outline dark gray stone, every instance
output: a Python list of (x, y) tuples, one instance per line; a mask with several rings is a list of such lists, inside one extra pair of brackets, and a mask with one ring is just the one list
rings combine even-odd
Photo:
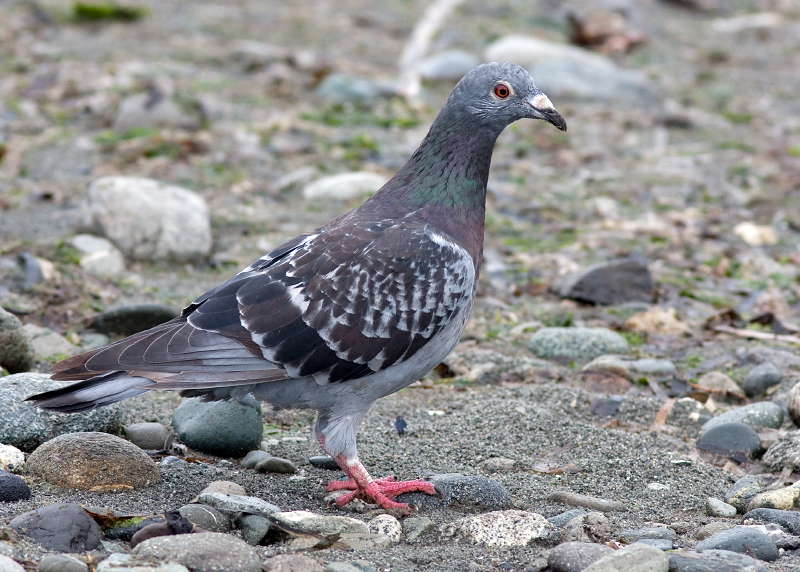
[(43, 443), (65, 433), (93, 431), (111, 433), (116, 433), (120, 427), (121, 413), (120, 405), (116, 404), (82, 413), (70, 414), (53, 413), (39, 409), (24, 401), (28, 397), (35, 394), (60, 388), (72, 383), (52, 381), (48, 374), (28, 372), (11, 375), (0, 378), (0, 443), (16, 447), (26, 452), (31, 452)]
[(763, 486), (757, 476), (751, 475), (745, 475), (736, 481), (726, 493), (724, 499), (726, 503), (735, 507), (740, 513), (744, 513), (749, 502), (758, 494), (763, 491)]
[(607, 555), (613, 552), (613, 549), (603, 544), (590, 543), (584, 542), (565, 542), (552, 549), (547, 559), (547, 565), (554, 572), (580, 572), (586, 567)]
[(13, 374), (28, 371), (34, 366), (35, 358), (33, 347), (28, 336), (23, 331), (21, 322), (13, 314), (0, 307), (0, 366)]
[(569, 274), (555, 281), (551, 287), (552, 291), (563, 297), (587, 303), (609, 305), (631, 302), (652, 302), (652, 296), (653, 282), (647, 265), (635, 260), (625, 259), (603, 264), (598, 264)]
[(297, 472), (296, 466), (290, 460), (269, 456), (258, 461), (255, 466), (255, 470), (261, 473), (275, 473), (292, 474)]
[(236, 518), (235, 523), (237, 527), (242, 532), (242, 536), (246, 542), (252, 546), (258, 545), (268, 533), (270, 528), (270, 523), (267, 518), (256, 515), (244, 514)]
[(765, 508), (757, 508), (746, 513), (743, 517), (743, 522), (750, 524), (751, 522), (756, 524), (761, 523), (772, 523), (777, 524), (789, 533), (795, 535), (800, 535), (800, 512), (794, 511)]
[(20, 500), (25, 500), (31, 498), (31, 490), (22, 478), (18, 476), (0, 469), (0, 502), (12, 502)]
[(107, 310), (94, 316), (91, 320), (89, 325), (94, 330), (101, 333), (127, 336), (140, 332), (170, 320), (180, 315), (180, 311), (170, 305), (153, 303), (144, 303), (123, 306)]
[(507, 490), (501, 484), (494, 480), (483, 476), (466, 476), (459, 474), (443, 474), (434, 476), (429, 479), (442, 494), (442, 497), (416, 492), (407, 493), (400, 495), (395, 499), (399, 502), (415, 504), (422, 509), (448, 506), (452, 505), (471, 506), (478, 506), (485, 510), (502, 510), (511, 507), (511, 497)]
[(247, 453), (243, 459), (240, 464), (242, 468), (247, 469), (254, 469), (257, 464), (262, 460), (270, 457), (269, 453), (263, 450), (252, 450)]
[(748, 397), (760, 396), (769, 388), (780, 383), (782, 376), (780, 372), (776, 366), (770, 362), (764, 362), (754, 367), (748, 374), (743, 384), (743, 388)]
[(231, 528), (231, 520), (227, 515), (212, 507), (204, 504), (190, 504), (180, 507), (178, 510), (183, 517), (193, 524), (211, 532), (228, 532)]
[(762, 462), (769, 471), (776, 472), (780, 472), (790, 463), (794, 463), (796, 458), (800, 453), (800, 431), (795, 430), (786, 434), (771, 445), (762, 458)]
[(250, 394), (241, 400), (205, 402), (198, 398), (186, 399), (173, 413), (173, 424), (181, 441), (192, 449), (225, 457), (237, 457), (258, 448), (263, 435), (263, 423), (260, 406)]
[(561, 528), (571, 520), (576, 517), (581, 516), (587, 514), (587, 510), (580, 508), (576, 509), (573, 509), (548, 518), (547, 520), (556, 527)]
[(37, 572), (88, 572), (88, 565), (78, 559), (62, 554), (51, 554), (43, 557), (39, 563)]
[(333, 458), (327, 455), (322, 455), (320, 456), (314, 456), (309, 458), (309, 463), (313, 466), (317, 468), (328, 470), (341, 470), (340, 468)]
[(613, 331), (601, 328), (556, 327), (543, 328), (534, 333), (528, 343), (528, 348), (538, 357), (543, 358), (564, 357), (582, 360), (589, 360), (605, 354), (627, 354), (629, 350), (627, 340)]
[(672, 541), (677, 540), (677, 536), (676, 532), (669, 528), (665, 527), (647, 527), (638, 529), (621, 531), (619, 534), (619, 539), (626, 543), (632, 543), (644, 539), (666, 539)]
[(11, 520), (9, 526), (18, 532), (29, 537), (49, 550), (76, 553), (92, 550), (99, 546), (102, 536), (102, 532), (98, 524), (79, 505), (70, 503), (50, 505), (24, 513)]
[(160, 450), (165, 448), (165, 444), (170, 434), (170, 429), (160, 423), (150, 422), (128, 424), (123, 427), (123, 436), (128, 440), (140, 448), (150, 450)]
[(706, 550), (701, 553), (693, 551), (677, 551), (669, 554), (669, 572), (768, 572), (767, 568), (758, 560), (749, 556), (726, 550)]
[(780, 405), (769, 401), (765, 401), (742, 406), (726, 412), (706, 422), (701, 429), (701, 433), (721, 424), (733, 422), (743, 423), (757, 431), (766, 428), (779, 429), (784, 420), (784, 412)]
[(136, 546), (130, 553), (134, 556), (150, 557), (158, 561), (167, 560), (180, 563), (194, 572), (261, 572), (261, 562), (257, 553), (246, 542), (222, 533), (201, 533), (158, 537), (149, 539)]
[(769, 561), (776, 560), (779, 556), (777, 546), (770, 536), (753, 528), (745, 526), (737, 526), (732, 529), (718, 533), (698, 543), (695, 547), (696, 551), (712, 550), (716, 549), (729, 551), (751, 555), (760, 560)]
[(743, 462), (758, 457), (764, 450), (759, 436), (753, 429), (742, 423), (724, 423), (715, 426), (702, 433), (696, 444), (697, 449)]

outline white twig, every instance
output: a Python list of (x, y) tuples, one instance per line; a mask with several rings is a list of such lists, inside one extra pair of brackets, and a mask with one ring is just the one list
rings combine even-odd
[(457, 5), (461, 4), (465, 0), (436, 0), (428, 8), (422, 17), (416, 24), (400, 58), (399, 65), (400, 72), (397, 90), (399, 94), (411, 99), (418, 95), (421, 83), (421, 76), (419, 64), (428, 52), (432, 39), (441, 27), (445, 19)]
[(796, 344), (800, 344), (800, 337), (789, 335), (785, 335), (775, 334), (744, 329), (739, 329), (724, 325), (718, 325), (711, 328), (714, 331), (726, 333), (741, 337), (747, 338), (769, 340), (788, 342)]

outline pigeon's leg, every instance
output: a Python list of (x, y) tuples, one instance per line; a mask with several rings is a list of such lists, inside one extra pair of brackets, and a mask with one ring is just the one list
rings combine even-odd
[[(327, 486), (327, 491), (346, 490), (352, 491), (338, 497), (335, 501), (336, 505), (340, 507), (344, 506), (356, 498), (361, 498), (375, 504), (385, 509), (393, 509), (405, 514), (411, 514), (411, 507), (406, 503), (399, 503), (391, 499), (405, 492), (419, 491), (434, 495), (439, 494), (431, 482), (419, 479), (408, 481), (396, 481), (393, 476), (377, 479), (373, 479), (357, 456), (349, 459), (342, 454), (331, 456), (350, 479), (346, 481), (330, 481)], [(320, 437), (319, 440), (324, 450), (330, 454), (325, 447), (324, 438)]]

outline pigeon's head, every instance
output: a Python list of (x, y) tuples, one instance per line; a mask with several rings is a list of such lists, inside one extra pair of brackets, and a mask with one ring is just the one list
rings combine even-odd
[(537, 89), (531, 76), (527, 71), (518, 65), (504, 62), (493, 62), (479, 65), (464, 76), (453, 91), (449, 103), (463, 107), (472, 117), (472, 121), (477, 120), (503, 129), (509, 124), (523, 118), (541, 119), (552, 124), (560, 130), (566, 131), (567, 127), (564, 119), (555, 109), (546, 95)]

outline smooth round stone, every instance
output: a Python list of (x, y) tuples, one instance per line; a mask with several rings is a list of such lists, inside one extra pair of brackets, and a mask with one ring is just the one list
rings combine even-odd
[(547, 520), (557, 528), (561, 528), (574, 518), (580, 516), (587, 514), (587, 510), (580, 508), (574, 509), (558, 514), (548, 518)]
[(742, 406), (726, 412), (706, 422), (701, 429), (701, 434), (716, 426), (726, 423), (742, 423), (750, 427), (756, 431), (766, 428), (779, 429), (783, 423), (784, 419), (784, 412), (781, 406), (772, 402), (765, 401)]
[(547, 566), (554, 572), (580, 572), (593, 563), (613, 552), (613, 549), (603, 544), (580, 542), (565, 542), (552, 549), (547, 559)]
[(0, 470), (19, 471), (24, 467), (25, 461), (24, 454), (18, 448), (0, 443)]
[(230, 481), (220, 480), (210, 482), (199, 494), (212, 493), (221, 493), (225, 495), (237, 495), (246, 496), (247, 492), (245, 488), (237, 483)]
[(781, 472), (789, 463), (793, 463), (795, 458), (800, 452), (800, 431), (795, 430), (785, 435), (771, 445), (764, 455), (761, 461), (766, 468), (772, 472)]
[(537, 357), (544, 358), (564, 357), (582, 360), (590, 360), (604, 354), (627, 354), (629, 350), (627, 340), (613, 331), (602, 328), (569, 328), (555, 327), (553, 328), (543, 328), (534, 333), (528, 343), (528, 347)]
[(21, 323), (17, 317), (0, 307), (0, 366), (12, 373), (18, 373), (27, 371), (33, 367), (35, 362), (35, 356), (33, 347), (29, 338), (24, 332)]
[(181, 467), (185, 466), (189, 464), (187, 461), (176, 456), (168, 456), (163, 458), (159, 464), (165, 467)]
[(746, 508), (750, 501), (758, 494), (762, 492), (763, 486), (758, 478), (753, 475), (745, 475), (736, 481), (726, 493), (724, 498), (725, 502), (735, 507), (737, 511), (742, 513), (746, 512)]
[(31, 490), (23, 478), (0, 469), (0, 502), (14, 502), (20, 500), (25, 500), (31, 498)]
[(441, 497), (418, 492), (405, 493), (395, 498), (398, 502), (415, 504), (422, 509), (428, 508), (445, 507), (455, 503), (462, 506), (478, 506), (486, 510), (501, 510), (511, 507), (511, 497), (506, 488), (494, 479), (483, 476), (467, 476), (459, 474), (444, 474), (432, 476), (429, 480), (442, 495)]
[(139, 556), (152, 558), (157, 561), (167, 561), (178, 562), (194, 572), (215, 572), (223, 570), (227, 572), (262, 572), (261, 561), (256, 551), (245, 542), (229, 535), (218, 533), (201, 533), (199, 534), (186, 534), (151, 538), (136, 546), (131, 553), (134, 557)]
[(177, 308), (165, 304), (151, 303), (141, 303), (122, 306), (110, 309), (94, 316), (89, 324), (92, 329), (103, 334), (128, 336), (140, 332), (170, 320), (181, 314)]
[(268, 533), (270, 528), (270, 523), (268, 519), (262, 516), (247, 514), (243, 514), (235, 520), (236, 526), (242, 533), (242, 536), (246, 542), (252, 546), (258, 545)]
[(20, 564), (13, 560), (9, 557), (5, 555), (0, 554), (0, 572), (25, 572), (25, 570)]
[(782, 510), (766, 508), (759, 508), (748, 511), (743, 517), (743, 522), (748, 524), (753, 523), (766, 523), (777, 524), (787, 531), (789, 534), (800, 535), (800, 512), (791, 510)]
[(737, 513), (736, 507), (714, 498), (708, 497), (706, 505), (706, 511), (709, 516), (728, 518), (734, 518)]
[(696, 385), (703, 389), (716, 392), (724, 392), (744, 398), (745, 395), (741, 387), (734, 382), (728, 375), (718, 371), (711, 371), (704, 374), (697, 380)]
[(618, 550), (614, 551), (585, 568), (582, 572), (618, 572), (622, 571), (629, 572), (668, 572), (669, 562), (667, 555), (660, 549), (641, 543), (637, 542)]
[(335, 460), (331, 457), (327, 455), (322, 455), (320, 456), (314, 456), (309, 458), (309, 463), (313, 466), (320, 469), (331, 470), (341, 470)]
[(676, 367), (672, 361), (663, 359), (643, 358), (631, 362), (629, 367), (633, 371), (640, 374), (659, 375), (670, 375), (675, 373)]
[(161, 423), (149, 422), (144, 422), (127, 425), (123, 427), (123, 434), (126, 439), (142, 449), (151, 450), (158, 450), (163, 449), (170, 434), (169, 429)]
[(229, 517), (223, 513), (208, 505), (202, 504), (191, 504), (180, 507), (178, 510), (183, 517), (193, 524), (211, 532), (228, 532), (231, 528), (231, 522)]
[(88, 565), (80, 560), (65, 554), (51, 554), (43, 557), (39, 564), (37, 572), (88, 572)]
[(103, 536), (102, 531), (94, 520), (81, 506), (71, 503), (61, 503), (48, 505), (38, 509), (21, 514), (10, 521), (9, 526), (18, 532), (32, 539), (49, 550), (74, 553), (92, 550), (98, 547)]
[(772, 362), (764, 362), (754, 367), (748, 374), (743, 384), (743, 388), (749, 397), (760, 396), (768, 389), (781, 382), (782, 376), (777, 367)]
[(152, 559), (146, 558), (137, 558), (127, 553), (112, 553), (98, 564), (95, 572), (189, 572), (188, 568), (180, 564), (171, 561), (158, 563), (154, 563)]
[(263, 423), (260, 405), (249, 395), (240, 401), (232, 400), (224, 401), (204, 402), (198, 398), (185, 399), (173, 413), (173, 424), (181, 441), (190, 448), (207, 453), (225, 457), (238, 457), (259, 447), (263, 434)]
[(494, 511), (466, 517), (444, 525), (440, 530), (442, 537), (466, 541), (471, 544), (498, 548), (523, 547), (536, 540), (553, 541), (555, 528), (541, 515), (531, 512), (516, 510), (506, 510), (504, 511)]
[(259, 461), (254, 467), (257, 472), (264, 473), (273, 473), (292, 474), (297, 472), (296, 466), (289, 460), (270, 456)]
[(258, 449), (259, 450), (255, 450), (249, 451), (241, 462), (241, 467), (245, 469), (254, 469), (255, 467), (260, 461), (272, 457), (266, 451)]
[(672, 550), (674, 546), (672, 541), (667, 539), (657, 538), (643, 538), (636, 542), (638, 542), (652, 546), (659, 549), (659, 550), (666, 551)]
[(629, 543), (633, 543), (643, 539), (666, 539), (672, 541), (677, 539), (677, 533), (668, 527), (646, 527), (644, 528), (630, 530), (626, 530), (619, 533), (619, 538), (624, 542)]
[(731, 529), (736, 526), (734, 523), (723, 521), (716, 521), (707, 524), (699, 528), (693, 535), (695, 539), (699, 541), (704, 540), (720, 532)]
[(761, 564), (759, 560), (746, 555), (724, 550), (706, 550), (701, 553), (681, 550), (673, 552), (669, 555), (669, 572), (768, 572), (767, 568)]
[(780, 556), (777, 547), (770, 536), (758, 530), (745, 526), (737, 526), (732, 529), (720, 532), (698, 543), (695, 547), (696, 551), (712, 550), (717, 549), (747, 554), (764, 561), (774, 561)]
[(764, 450), (759, 436), (753, 429), (742, 423), (724, 423), (715, 426), (701, 434), (696, 445), (699, 450), (736, 459), (742, 462), (755, 458)]
[(220, 511), (237, 513), (240, 512), (261, 512), (269, 514), (280, 512), (280, 507), (256, 497), (223, 493), (219, 492), (204, 492), (199, 495), (199, 501)]
[(266, 559), (263, 563), (263, 568), (264, 572), (325, 572), (324, 567), (314, 559), (309, 556), (298, 554), (282, 554)]
[(792, 509), (800, 496), (800, 489), (796, 486), (790, 486), (774, 490), (766, 491), (758, 494), (750, 501), (746, 507), (748, 511), (759, 508), (763, 508), (787, 510)]
[(400, 542), (402, 531), (401, 525), (397, 518), (389, 514), (383, 514), (375, 517), (368, 522), (369, 531), (374, 534), (382, 534), (387, 536), (392, 539), (392, 542), (396, 544)]

